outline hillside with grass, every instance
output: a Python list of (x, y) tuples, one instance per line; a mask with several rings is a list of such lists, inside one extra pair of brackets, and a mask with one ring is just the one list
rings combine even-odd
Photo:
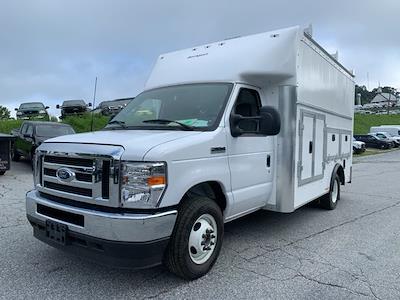
[(374, 126), (387, 125), (400, 125), (400, 115), (369, 115), (355, 114), (354, 121), (354, 134), (365, 134), (369, 133), (370, 127)]

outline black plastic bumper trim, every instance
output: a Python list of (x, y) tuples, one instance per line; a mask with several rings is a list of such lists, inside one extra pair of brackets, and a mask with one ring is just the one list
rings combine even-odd
[(33, 235), (41, 241), (49, 245), (75, 255), (100, 264), (120, 268), (127, 268), (140, 269), (161, 265), (164, 253), (168, 245), (169, 237), (157, 240), (145, 242), (123, 242), (106, 240), (97, 238), (67, 230), (65, 246), (46, 237), (46, 223), (38, 219), (28, 215), (27, 217), (33, 228)]

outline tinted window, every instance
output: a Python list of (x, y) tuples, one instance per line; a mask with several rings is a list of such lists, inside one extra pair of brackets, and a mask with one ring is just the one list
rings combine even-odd
[(40, 109), (44, 108), (44, 105), (41, 103), (24, 103), (20, 105), (20, 109), (32, 108), (36, 108)]
[(27, 124), (24, 124), (21, 129), (21, 133), (24, 134), (25, 134), (28, 126)]
[(86, 103), (82, 100), (67, 100), (69, 101), (64, 101), (62, 106), (86, 106)]
[(33, 135), (33, 127), (34, 126), (30, 125), (27, 127), (26, 134)]
[[(240, 91), (237, 99), (235, 104), (234, 111), (235, 114), (240, 115), (244, 117), (256, 117), (260, 115), (260, 110), (261, 104), (260, 97), (257, 91), (250, 89), (243, 88)], [(240, 122), (239, 127), (240, 128), (246, 131), (256, 131), (258, 123), (253, 120), (244, 120)]]

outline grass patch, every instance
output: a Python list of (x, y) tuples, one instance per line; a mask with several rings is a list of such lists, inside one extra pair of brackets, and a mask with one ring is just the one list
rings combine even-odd
[[(91, 124), (92, 118), (91, 114), (83, 114), (85, 115), (75, 116), (69, 116), (62, 120), (62, 123), (65, 123), (71, 125), (77, 133), (87, 132), (91, 131)], [(105, 127), (108, 122), (110, 118), (111, 117), (100, 115), (102, 114), (95, 114), (93, 118), (93, 130), (96, 131), (101, 129)]]
[(0, 133), (10, 134), (11, 132), (11, 130), (16, 129), (20, 127), (23, 121), (21, 120), (0, 120)]
[(353, 154), (353, 158), (360, 157), (368, 156), (373, 155), (386, 153), (395, 151), (399, 151), (400, 149), (398, 148), (393, 148), (388, 150), (384, 150), (373, 148), (367, 148), (366, 151), (360, 154)]
[(374, 126), (387, 125), (400, 125), (400, 115), (369, 115), (355, 114), (354, 119), (354, 134), (365, 134), (369, 133), (370, 127)]
[[(62, 122), (71, 125), (77, 133), (88, 132), (91, 128), (91, 121), (92, 119), (91, 114), (86, 114), (81, 116), (73, 116), (65, 118)], [(10, 134), (11, 130), (19, 128), (24, 121), (25, 120), (0, 120), (0, 133)], [(108, 122), (110, 118), (99, 114), (95, 114), (93, 121), (93, 131), (99, 130), (105, 127)], [(56, 119), (52, 119), (52, 121), (57, 121)]]

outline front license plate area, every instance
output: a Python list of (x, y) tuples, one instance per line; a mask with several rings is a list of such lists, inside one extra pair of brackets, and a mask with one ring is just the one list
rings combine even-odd
[(66, 225), (62, 224), (50, 220), (46, 220), (46, 237), (52, 241), (58, 244), (62, 245), (66, 245), (67, 233), (68, 228)]

